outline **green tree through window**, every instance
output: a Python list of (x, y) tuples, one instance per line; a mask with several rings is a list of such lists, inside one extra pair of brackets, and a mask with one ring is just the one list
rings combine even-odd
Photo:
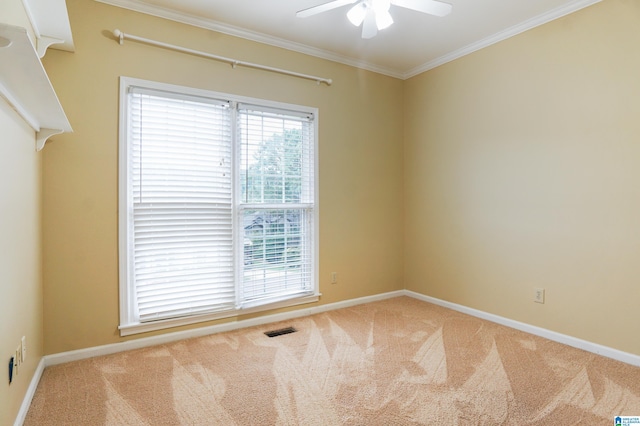
[[(248, 203), (297, 203), (301, 202), (302, 180), (303, 132), (299, 129), (285, 129), (280, 133), (273, 133), (269, 139), (261, 141), (253, 153), (251, 164), (243, 175), (244, 192)], [(246, 210), (244, 217), (245, 239), (245, 265), (253, 265), (257, 267), (275, 263), (285, 265), (289, 268), (299, 267), (302, 224), (302, 212), (296, 209), (290, 210)]]

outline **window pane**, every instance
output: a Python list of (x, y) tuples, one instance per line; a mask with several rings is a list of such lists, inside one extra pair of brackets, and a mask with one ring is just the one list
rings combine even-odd
[(311, 226), (312, 212), (308, 209), (248, 209), (243, 211), (244, 243), (244, 265), (242, 295), (243, 302), (264, 299), (277, 299), (293, 294), (312, 293), (312, 279)]
[(310, 139), (311, 124), (307, 119), (248, 110), (240, 112), (239, 131), (241, 142), (240, 156), (241, 200), (245, 203), (308, 203), (313, 201), (312, 171), (313, 157)]
[[(244, 268), (242, 273), (241, 302), (245, 305), (256, 305), (289, 298), (293, 295), (309, 294), (314, 291), (312, 241), (314, 170), (312, 116), (248, 107), (239, 111), (240, 165), (241, 194), (242, 221), (244, 229), (244, 240), (243, 244)], [(260, 208), (260, 203), (268, 206)]]

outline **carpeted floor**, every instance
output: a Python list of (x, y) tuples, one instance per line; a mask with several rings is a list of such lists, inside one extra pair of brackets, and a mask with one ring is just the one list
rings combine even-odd
[[(640, 369), (408, 297), (401, 297), (279, 323), (261, 326), (46, 368), (24, 425), (318, 425), (612, 425), (616, 415), (640, 415)], [(299, 331), (269, 339), (263, 331), (293, 326)]]

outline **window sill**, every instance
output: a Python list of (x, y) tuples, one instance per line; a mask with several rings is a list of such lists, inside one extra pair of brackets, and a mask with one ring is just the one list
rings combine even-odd
[(248, 308), (230, 310), (206, 314), (147, 322), (143, 323), (136, 323), (118, 326), (122, 337), (126, 336), (177, 327), (209, 321), (227, 318), (238, 317), (244, 315), (276, 309), (317, 302), (321, 296), (319, 293), (296, 298)]

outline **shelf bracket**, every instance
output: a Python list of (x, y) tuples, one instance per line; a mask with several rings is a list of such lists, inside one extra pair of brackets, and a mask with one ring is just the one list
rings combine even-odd
[(42, 128), (41, 130), (36, 132), (36, 150), (41, 151), (44, 147), (45, 144), (49, 138), (55, 135), (63, 133), (63, 130), (57, 129), (52, 129)]
[(64, 40), (46, 36), (41, 36), (36, 39), (36, 47), (37, 53), (39, 58), (43, 58), (45, 55), (47, 50), (51, 45), (55, 44), (64, 43)]

